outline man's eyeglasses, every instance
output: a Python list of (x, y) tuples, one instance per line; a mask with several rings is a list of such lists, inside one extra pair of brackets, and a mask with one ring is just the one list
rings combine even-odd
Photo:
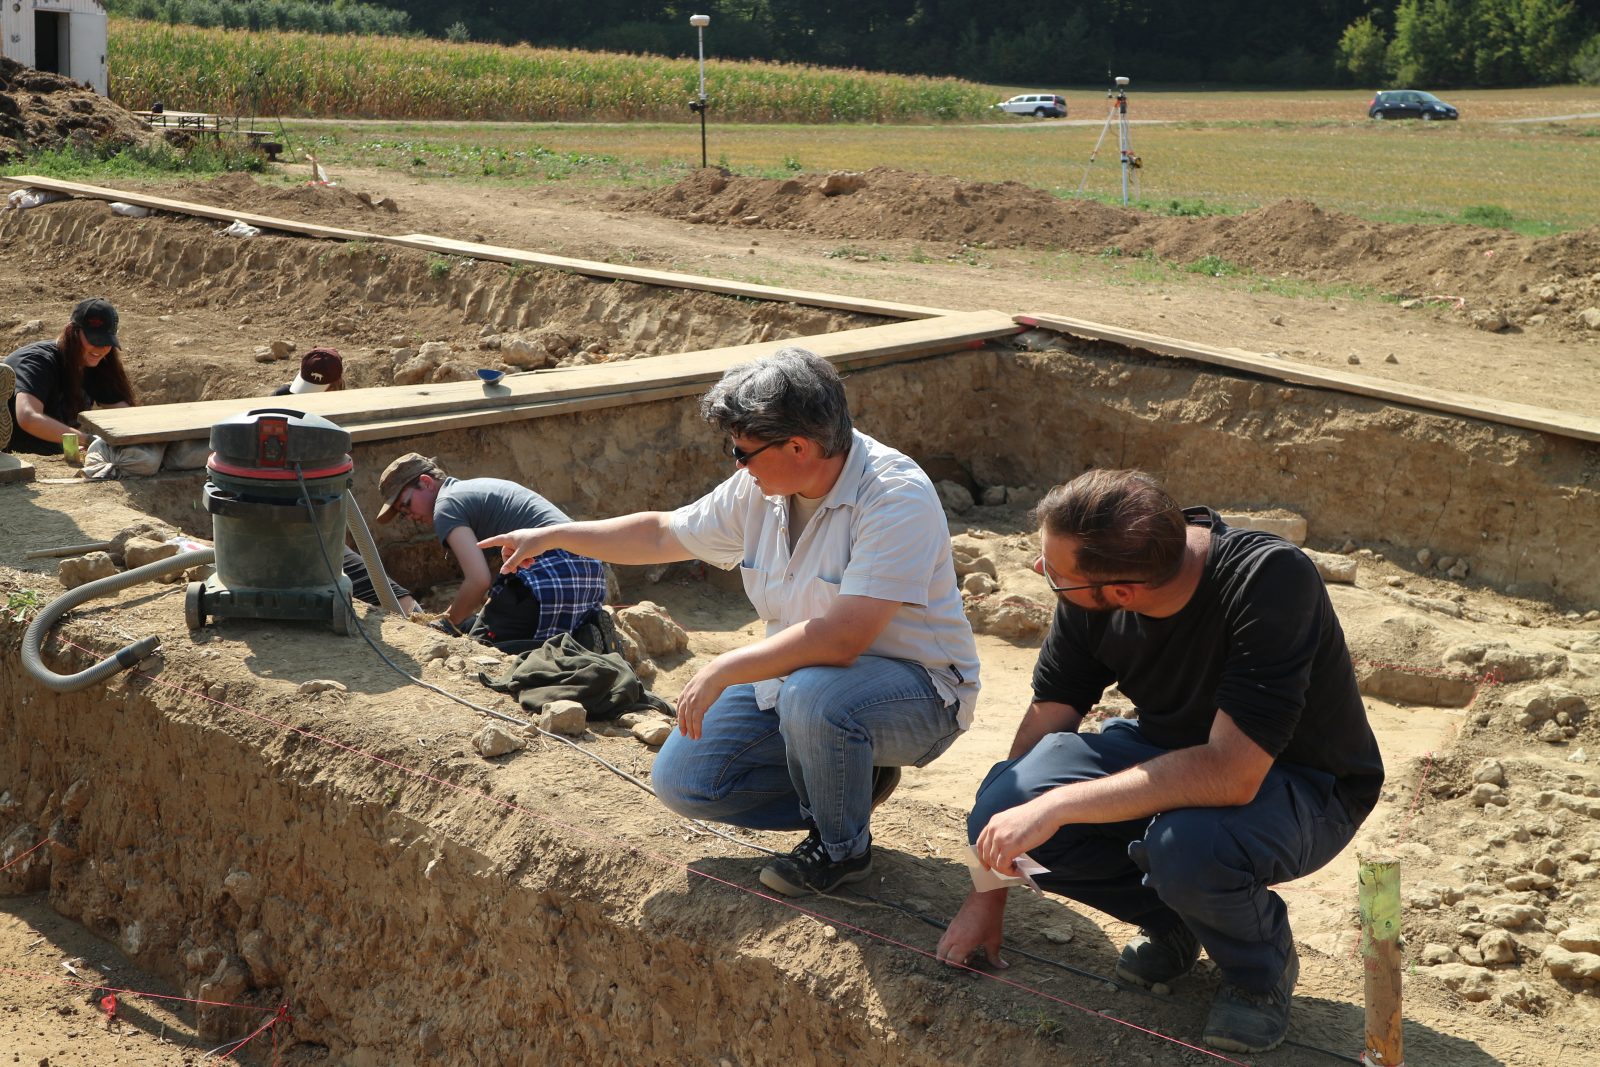
[(757, 456), (763, 452), (777, 445), (784, 443), (783, 441), (772, 441), (754, 450), (747, 451), (734, 444), (730, 437), (725, 443), (725, 453), (730, 457), (740, 466), (747, 466)]
[(1094, 582), (1084, 584), (1063, 586), (1055, 584), (1055, 579), (1041, 554), (1035, 562), (1040, 574), (1044, 576), (1050, 589), (1057, 594), (1100, 588), (1115, 585), (1142, 585), (1149, 584), (1149, 580), (1114, 580)]

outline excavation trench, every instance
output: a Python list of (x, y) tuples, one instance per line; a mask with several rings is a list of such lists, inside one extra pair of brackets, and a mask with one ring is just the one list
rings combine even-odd
[[(189, 633), (176, 588), (148, 587), (70, 617), (48, 651), (58, 669), (77, 668), (133, 635), (160, 634), (164, 654), (103, 687), (63, 697), (44, 692), (17, 669), (20, 626), (6, 624), (0, 698), (13, 720), (0, 742), (0, 835), (10, 856), (46, 837), (50, 844), (0, 878), (4, 892), (37, 894), (201, 1000), (292, 1005), (296, 1047), (340, 1062), (649, 1063), (785, 1062), (968, 1063), (976, 1046), (1002, 1042), (1016, 1063), (1115, 1062), (1115, 1051), (1050, 1044), (913, 949), (936, 936), (906, 914), (819, 900), (807, 914), (751, 893), (754, 852), (686, 828), (621, 779), (566, 748), (546, 745), (491, 763), (469, 751), (477, 714), (406, 682), (357, 639), (330, 639), (313, 625), (228, 622)], [(1314, 548), (1354, 539), (1406, 561), (1420, 546), (1471, 558), (1471, 580), (1580, 604), (1600, 599), (1600, 562), (1594, 558), (1596, 453), (1592, 445), (1140, 358), (1121, 350), (1084, 347), (1029, 354), (996, 348), (864, 371), (847, 379), (857, 424), (969, 488), (1045, 486), (1092, 465), (1142, 466), (1158, 472), (1182, 499), (1236, 508), (1288, 508), (1307, 517)], [(438, 456), (447, 469), (526, 482), (581, 517), (674, 506), (709, 488), (727, 468), (687, 398), (357, 447), (357, 493), (370, 509), (378, 470), (402, 447)], [(204, 536), (196, 475), (168, 475), (111, 486), (6, 487), (23, 536), (88, 540), (105, 532), (55, 510), (53, 494), (104, 492), (113, 506), (164, 518)], [(890, 898), (928, 897), (947, 915), (966, 879), (959, 866), (890, 843), (873, 885)], [(483, 702), (495, 698), (474, 683), (470, 647), (455, 665), (428, 656), (429, 632), (371, 614), (365, 620), (403, 668)], [(418, 587), (447, 576), (432, 539), (385, 530), (391, 570)], [(202, 1014), (203, 1031), (236, 1034), (249, 1017), (221, 1007)], [(951, 830), (960, 814), (906, 805), (914, 817)], [(981, 506), (953, 522), (953, 531), (1001, 521)], [(625, 600), (656, 595), (644, 575), (628, 572)], [(647, 771), (643, 748), (617, 741), (631, 770)], [(346, 686), (312, 693), (317, 678)]]

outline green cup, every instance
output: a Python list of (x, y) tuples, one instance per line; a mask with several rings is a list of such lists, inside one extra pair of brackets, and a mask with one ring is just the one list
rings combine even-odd
[(80, 460), (79, 435), (75, 432), (65, 432), (62, 436), (62, 445), (65, 458), (70, 464), (78, 464)]

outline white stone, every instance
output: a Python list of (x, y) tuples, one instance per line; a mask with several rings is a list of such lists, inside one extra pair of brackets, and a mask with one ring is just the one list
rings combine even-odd
[(64, 587), (71, 589), (99, 579), (111, 577), (119, 573), (117, 566), (110, 555), (103, 551), (95, 551), (79, 557), (65, 559), (58, 567), (58, 579)]
[(313, 679), (302, 683), (298, 688), (299, 694), (303, 696), (311, 696), (330, 691), (338, 693), (344, 693), (348, 691), (348, 687), (342, 682), (331, 679)]
[(1319, 574), (1325, 582), (1343, 584), (1353, 584), (1356, 580), (1358, 572), (1358, 562), (1348, 557), (1335, 554), (1324, 553), (1311, 550), (1303, 550), (1316, 566)]
[(538, 724), (541, 730), (573, 736), (581, 735), (587, 727), (587, 711), (581, 703), (571, 700), (557, 700), (546, 704), (542, 710)]
[(1556, 945), (1546, 946), (1542, 957), (1545, 965), (1552, 977), (1576, 979), (1591, 982), (1600, 981), (1600, 954), (1585, 952), (1573, 952)]
[(484, 758), (493, 758), (524, 749), (527, 743), (524, 739), (510, 732), (504, 725), (497, 723), (488, 723), (472, 738), (473, 748)]
[(688, 648), (688, 636), (685, 630), (675, 622), (663, 607), (648, 600), (616, 610), (615, 618), (627, 627), (647, 655), (655, 657), (683, 652)]
[(651, 720), (634, 724), (631, 731), (634, 737), (646, 745), (653, 747), (658, 747), (664, 743), (672, 733), (673, 724), (665, 720), (653, 719)]

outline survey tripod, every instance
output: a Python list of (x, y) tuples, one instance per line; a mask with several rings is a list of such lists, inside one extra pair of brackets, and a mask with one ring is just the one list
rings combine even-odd
[(1087, 182), (1089, 168), (1093, 165), (1113, 122), (1117, 124), (1121, 167), (1122, 201), (1125, 206), (1129, 203), (1130, 175), (1135, 199), (1139, 196), (1138, 171), (1142, 165), (1140, 158), (1131, 151), (1126, 92), (1130, 78), (1118, 76), (1113, 79), (1113, 85), (1107, 92), (1110, 105), (1106, 120), (1090, 156), (1078, 192), (1081, 197)]

